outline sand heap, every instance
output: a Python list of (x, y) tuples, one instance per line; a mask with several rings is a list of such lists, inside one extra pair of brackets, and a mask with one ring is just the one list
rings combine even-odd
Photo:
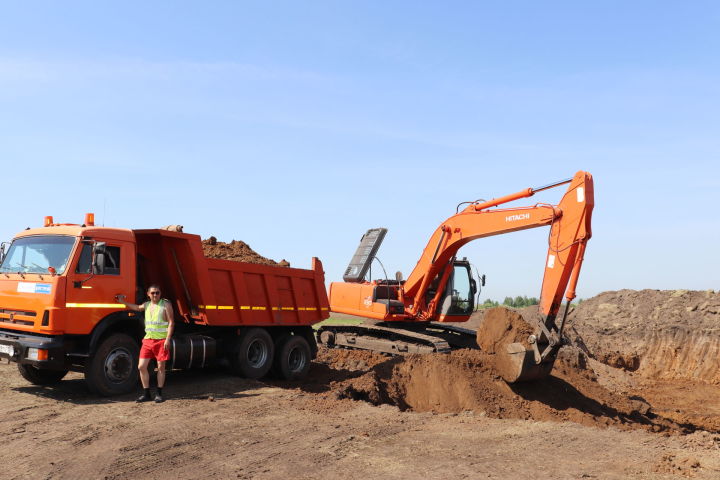
[(284, 259), (279, 262), (275, 262), (274, 260), (264, 257), (253, 250), (247, 243), (237, 240), (233, 240), (229, 243), (220, 242), (213, 235), (207, 239), (202, 240), (203, 253), (207, 257), (249, 263), (268, 265), (273, 265), (289, 267), (291, 265)]

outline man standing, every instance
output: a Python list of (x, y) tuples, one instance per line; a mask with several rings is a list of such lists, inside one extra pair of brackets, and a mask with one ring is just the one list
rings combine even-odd
[(162, 391), (165, 382), (166, 370), (166, 363), (169, 358), (170, 341), (174, 328), (174, 322), (172, 306), (169, 301), (161, 298), (161, 291), (158, 285), (154, 284), (148, 288), (147, 293), (150, 300), (140, 305), (126, 303), (124, 294), (116, 296), (117, 301), (124, 304), (128, 309), (145, 312), (145, 330), (146, 334), (142, 342), (139, 358), (139, 363), (138, 367), (144, 392), (136, 401), (143, 402), (151, 400), (150, 391), (150, 378), (148, 367), (151, 359), (156, 359), (158, 368), (157, 375), (157, 393), (154, 398), (155, 403), (163, 402)]

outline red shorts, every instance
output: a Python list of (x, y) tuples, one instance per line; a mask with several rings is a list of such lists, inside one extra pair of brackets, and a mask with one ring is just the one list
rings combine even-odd
[(169, 351), (164, 348), (165, 339), (143, 339), (141, 348), (139, 358), (144, 359), (155, 359), (158, 361), (165, 361), (169, 360)]

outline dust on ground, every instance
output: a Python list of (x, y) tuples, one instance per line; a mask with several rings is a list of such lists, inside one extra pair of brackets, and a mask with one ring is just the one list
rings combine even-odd
[[(495, 370), (491, 349), (499, 344), (481, 335), (485, 350), (460, 350), (447, 354), (390, 357), (369, 352), (321, 349), (307, 379), (301, 382), (253, 381), (233, 377), (217, 370), (172, 372), (166, 392), (170, 400), (161, 405), (134, 404), (132, 395), (111, 399), (93, 397), (77, 373), (53, 388), (27, 385), (10, 365), (0, 365), (1, 434), (5, 441), (0, 457), (7, 478), (123, 478), (145, 476), (161, 478), (337, 478), (447, 478), (449, 471), (457, 478), (544, 478), (661, 479), (681, 477), (709, 479), (720, 478), (720, 389), (716, 362), (682, 361), (691, 352), (713, 353), (717, 293), (697, 292), (607, 292), (582, 303), (569, 314), (571, 344), (563, 348), (549, 379), (508, 386)], [(516, 341), (528, 332), (484, 324), (480, 313), (469, 323), (501, 339)], [(601, 305), (619, 304), (631, 313), (603, 316), (615, 308)], [(517, 314), (502, 310), (492, 313), (497, 321)], [(644, 304), (649, 301), (662, 306), (659, 310)]]

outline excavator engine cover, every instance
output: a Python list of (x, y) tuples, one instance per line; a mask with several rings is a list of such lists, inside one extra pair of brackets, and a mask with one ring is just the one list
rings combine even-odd
[(496, 367), (499, 371), (503, 379), (508, 383), (512, 383), (542, 379), (548, 377), (553, 367), (555, 357), (539, 364), (535, 363), (535, 355), (533, 349), (527, 349), (520, 343), (511, 343), (506, 346), (506, 352), (498, 352), (496, 355)]

